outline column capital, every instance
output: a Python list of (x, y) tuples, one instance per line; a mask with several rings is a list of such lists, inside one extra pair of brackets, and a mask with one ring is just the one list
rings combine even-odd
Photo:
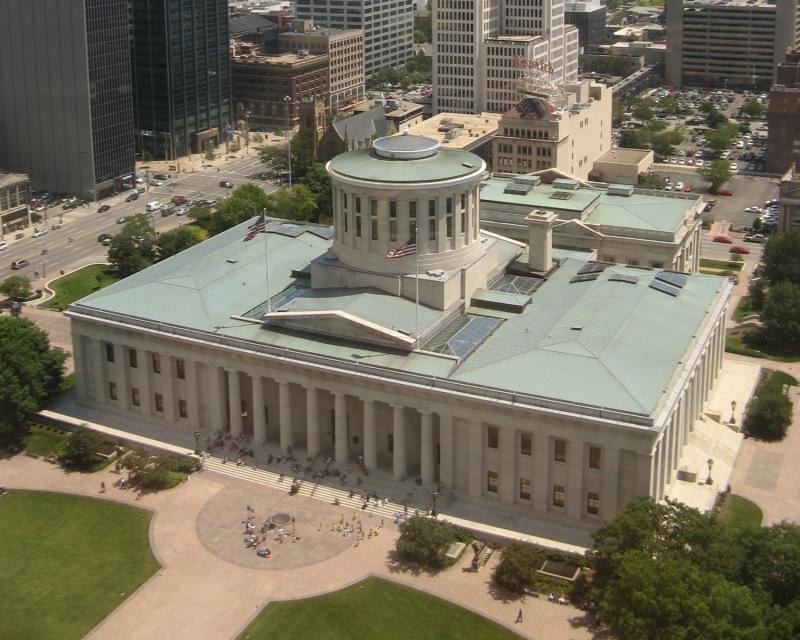
[(423, 416), (432, 416), (433, 412), (432, 410), (424, 409), (418, 409), (418, 413)]

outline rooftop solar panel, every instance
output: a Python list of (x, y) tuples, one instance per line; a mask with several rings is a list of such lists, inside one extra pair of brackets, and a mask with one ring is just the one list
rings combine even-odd
[(655, 278), (680, 288), (684, 287), (688, 280), (686, 275), (674, 272), (663, 271), (656, 274)]
[(581, 274), (574, 276), (570, 279), (570, 283), (585, 282), (596, 280), (599, 276), (599, 272), (594, 273), (589, 273)]
[(638, 277), (621, 274), (612, 273), (608, 278), (609, 281), (623, 282), (625, 283), (636, 284), (638, 281)]
[(600, 273), (606, 269), (607, 265), (603, 264), (595, 263), (587, 263), (580, 268), (577, 273), (580, 275), (590, 273)]
[(650, 282), (649, 287), (656, 290), (674, 297), (677, 297), (680, 291), (679, 289), (668, 284), (660, 280), (655, 279)]

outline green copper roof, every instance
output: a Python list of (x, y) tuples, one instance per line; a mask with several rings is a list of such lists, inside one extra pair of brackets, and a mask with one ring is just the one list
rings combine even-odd
[(479, 157), (467, 151), (452, 149), (439, 149), (437, 153), (428, 157), (409, 160), (400, 160), (381, 157), (371, 149), (358, 149), (335, 156), (328, 164), (328, 170), (334, 174), (375, 183), (419, 183), (443, 181), (482, 172), (486, 166)]

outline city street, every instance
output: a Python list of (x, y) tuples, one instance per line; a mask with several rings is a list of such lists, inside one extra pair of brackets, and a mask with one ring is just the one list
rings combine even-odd
[[(157, 200), (167, 205), (173, 196), (182, 195), (192, 199), (207, 199), (224, 198), (228, 190), (218, 184), (223, 180), (231, 182), (234, 188), (246, 182), (253, 182), (269, 193), (278, 188), (270, 182), (249, 179), (250, 175), (263, 171), (264, 164), (254, 155), (232, 160), (220, 165), (180, 174), (160, 187), (151, 186), (133, 202), (125, 202), (126, 197), (132, 192), (128, 191), (87, 206), (67, 211), (53, 207), (48, 210), (46, 219), (34, 226), (40, 229), (48, 228), (48, 234), (38, 238), (32, 238), (33, 229), (28, 230), (25, 238), (14, 241), (10, 235), (6, 239), (10, 241), (8, 248), (0, 253), (0, 281), (14, 274), (30, 277), (36, 287), (59, 272), (95, 261), (104, 261), (108, 249), (96, 240), (101, 233), (117, 234), (122, 225), (116, 222), (119, 218), (145, 212), (146, 203)], [(157, 232), (166, 231), (188, 222), (188, 218), (171, 215), (163, 218), (159, 211), (149, 215)], [(31, 264), (15, 272), (9, 266), (16, 259), (27, 259)], [(97, 213), (97, 208), (105, 204), (111, 205), (111, 209), (103, 213)], [(51, 229), (52, 225), (61, 221), (63, 226), (57, 230)]]

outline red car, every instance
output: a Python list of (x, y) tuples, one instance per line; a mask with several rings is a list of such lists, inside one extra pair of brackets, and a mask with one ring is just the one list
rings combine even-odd
[(173, 196), (171, 200), (173, 204), (180, 205), (187, 203), (189, 199), (185, 196), (179, 195), (175, 195), (177, 196)]
[(729, 251), (730, 253), (737, 254), (748, 254), (751, 252), (748, 248), (740, 246), (732, 246)]
[(693, 192), (693, 186), (691, 185), (685, 185), (682, 191), (686, 193), (690, 193)]
[(727, 189), (723, 189), (718, 191), (717, 190), (717, 194), (721, 196), (733, 196), (733, 191)]
[(713, 241), (719, 243), (732, 244), (732, 239), (726, 236), (718, 235), (713, 238)]

